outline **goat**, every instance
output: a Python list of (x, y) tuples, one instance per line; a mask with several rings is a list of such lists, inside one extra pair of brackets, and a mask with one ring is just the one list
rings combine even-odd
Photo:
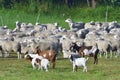
[(41, 70), (43, 70), (43, 67), (46, 71), (47, 73), (48, 70), (49, 65), (50, 67), (50, 63), (48, 59), (42, 59), (41, 62)]
[(34, 53), (39, 55), (47, 59), (52, 62), (52, 68), (55, 68), (55, 64), (56, 58), (57, 56), (56, 51), (52, 50), (48, 50), (42, 51), (38, 48), (40, 47), (36, 47)]
[(99, 48), (98, 50), (97, 46), (79, 46), (75, 43), (72, 43), (71, 48), (70, 46), (70, 50), (75, 52), (76, 50), (80, 55), (82, 57), (89, 56), (90, 57), (94, 57), (94, 64), (97, 64), (98, 62), (98, 57), (97, 57), (99, 52)]
[(69, 58), (70, 60), (73, 64), (73, 72), (77, 71), (77, 67), (83, 66), (83, 72), (87, 72), (86, 60), (87, 62), (88, 58), (87, 59), (82, 57), (83, 58), (74, 58), (73, 55), (70, 55)]
[(43, 67), (46, 71), (47, 73), (48, 69), (48, 68), (50, 64), (49, 60), (44, 58), (43, 57), (38, 55), (39, 54), (29, 54), (31, 53), (27, 54), (29, 53), (27, 52), (24, 57), (25, 57), (25, 58), (30, 60), (34, 71), (35, 68), (36, 70), (36, 65), (38, 65), (38, 71), (39, 69), (43, 70)]

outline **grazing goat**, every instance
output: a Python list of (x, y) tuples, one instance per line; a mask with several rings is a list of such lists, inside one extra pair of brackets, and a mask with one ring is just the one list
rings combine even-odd
[(89, 58), (85, 59), (87, 58), (74, 58), (73, 55), (69, 55), (71, 56), (69, 57), (71, 62), (73, 63), (73, 72), (77, 71), (77, 67), (83, 66), (83, 72), (85, 72), (86, 71), (87, 73), (87, 69), (86, 62), (88, 59)]
[(39, 69), (43, 70), (43, 67), (47, 72), (48, 70), (48, 68), (50, 64), (49, 60), (44, 58), (43, 57), (38, 55), (39, 54), (28, 54), (28, 52), (27, 52), (24, 57), (25, 57), (25, 58), (30, 60), (34, 71), (35, 68), (36, 70), (36, 65), (38, 65), (38, 71)]

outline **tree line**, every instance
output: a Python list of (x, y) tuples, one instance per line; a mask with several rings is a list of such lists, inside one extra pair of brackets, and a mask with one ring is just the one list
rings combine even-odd
[(69, 8), (76, 7), (82, 7), (87, 6), (88, 7), (95, 8), (100, 5), (107, 5), (116, 6), (120, 6), (120, 0), (0, 0), (0, 8), (8, 8), (9, 9), (17, 7), (15, 6), (22, 8), (20, 7), (24, 7), (28, 6), (26, 7), (33, 6), (36, 8), (40, 8), (39, 7), (41, 4), (46, 6), (46, 4), (50, 6), (50, 5), (54, 6), (58, 5), (61, 6), (65, 5)]

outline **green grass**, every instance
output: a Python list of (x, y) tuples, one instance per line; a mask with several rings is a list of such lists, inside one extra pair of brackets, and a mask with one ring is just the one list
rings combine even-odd
[[(52, 67), (50, 66), (49, 72), (42, 71), (38, 70), (33, 70), (30, 62), (24, 59), (18, 60), (17, 61), (17, 55), (15, 53), (15, 56), (9, 55), (12, 57), (7, 58), (0, 58), (0, 80), (119, 80), (120, 78), (120, 57), (116, 58), (113, 57), (112, 59), (105, 59), (104, 57), (100, 58), (99, 59), (99, 63), (97, 65), (93, 64), (93, 58), (89, 58), (88, 63), (87, 61), (88, 71), (86, 74), (86, 72), (82, 72), (82, 68), (80, 67), (77, 72), (72, 73), (72, 65), (69, 60), (70, 59), (62, 59), (58, 58), (56, 62), (56, 68), (54, 69), (50, 68)], [(11, 58), (14, 57), (16, 57), (16, 58)]]
[[(10, 28), (13, 29), (15, 27), (15, 23), (16, 21), (25, 22), (30, 23), (28, 22), (35, 24), (36, 20), (38, 16), (39, 15), (40, 15), (38, 21), (38, 22), (43, 23), (51, 23), (58, 22), (60, 26), (64, 27), (68, 29), (68, 24), (64, 22), (66, 20), (64, 19), (71, 18), (73, 21), (78, 22), (76, 21), (90, 22), (91, 20), (94, 21), (103, 21), (101, 22), (105, 21), (105, 16), (107, 8), (106, 6), (96, 7), (98, 8), (92, 9), (87, 7), (81, 8), (80, 7), (70, 8), (70, 9), (64, 6), (62, 7), (55, 7), (54, 9), (48, 8), (47, 8), (46, 12), (40, 11), (37, 13), (30, 11), (28, 11), (24, 9), (22, 10), (21, 8), (20, 10), (16, 9), (1, 9), (0, 12), (0, 26), (2, 25), (6, 25)], [(120, 7), (110, 7), (109, 5), (108, 10), (109, 14), (108, 19), (108, 21), (112, 21), (117, 20), (119, 23), (120, 21)]]

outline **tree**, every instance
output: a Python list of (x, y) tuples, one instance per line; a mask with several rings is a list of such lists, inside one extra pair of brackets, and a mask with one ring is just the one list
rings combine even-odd
[(88, 7), (96, 8), (97, 0), (87, 0), (87, 3)]
[(87, 4), (89, 8), (90, 6), (90, 0), (87, 0)]
[(68, 6), (69, 8), (73, 6), (74, 4), (74, 0), (65, 0), (65, 2)]
[(96, 0), (92, 0), (92, 8), (96, 8), (97, 1)]

